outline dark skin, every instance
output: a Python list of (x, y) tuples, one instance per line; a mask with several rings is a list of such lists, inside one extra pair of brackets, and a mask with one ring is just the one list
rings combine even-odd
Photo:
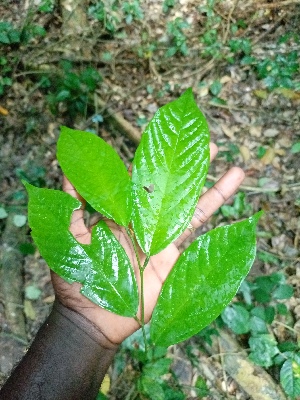
[[(93, 303), (80, 293), (81, 284), (77, 283), (69, 284), (57, 275), (51, 272), (53, 286), (58, 300), (65, 306), (84, 316), (97, 327), (112, 346), (119, 344), (139, 328), (141, 327), (135, 319), (117, 315), (103, 309)], [(187, 229), (181, 236), (161, 252), (151, 257), (144, 274), (145, 322), (149, 322), (163, 283), (180, 255), (179, 246), (191, 235), (191, 230)], [(190, 224), (197, 229), (206, 222), (210, 216), (234, 194), (244, 179), (244, 173), (239, 167), (233, 167), (219, 179), (215, 185), (200, 197), (195, 213)], [(83, 218), (84, 206), (84, 201), (76, 191), (70, 182), (64, 177), (63, 190), (81, 201), (83, 205), (81, 209), (74, 211), (71, 222), (70, 229), (74, 236), (80, 243), (87, 244), (91, 243), (91, 229), (85, 226)], [(107, 224), (124, 248), (134, 268), (138, 284), (139, 286), (139, 270), (133, 247), (129, 238), (123, 227), (118, 226), (112, 221), (106, 220)], [(210, 144), (211, 162), (218, 152), (216, 144)], [(139, 248), (139, 254), (142, 265), (145, 259), (145, 255)], [(137, 315), (140, 319), (140, 309)]]

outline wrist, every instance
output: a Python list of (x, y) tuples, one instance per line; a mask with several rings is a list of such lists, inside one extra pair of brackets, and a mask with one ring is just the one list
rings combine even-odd
[(96, 323), (95, 323), (90, 319), (81, 313), (65, 306), (59, 300), (55, 300), (52, 313), (54, 312), (59, 314), (68, 319), (80, 329), (87, 334), (90, 338), (96, 342), (102, 347), (106, 349), (115, 350), (118, 348), (118, 343), (115, 343), (110, 340)]

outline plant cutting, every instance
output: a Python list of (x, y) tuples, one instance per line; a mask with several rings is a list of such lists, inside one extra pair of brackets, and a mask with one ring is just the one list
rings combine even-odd
[[(152, 258), (169, 246), (187, 229), (193, 216), (205, 181), (209, 163), (209, 132), (206, 120), (194, 100), (191, 89), (188, 89), (180, 98), (160, 108), (146, 128), (134, 157), (131, 176), (113, 148), (95, 134), (62, 127), (57, 146), (57, 158), (65, 175), (83, 199), (105, 217), (92, 228), (91, 244), (81, 244), (69, 230), (72, 213), (82, 206), (81, 202), (68, 194), (57, 190), (41, 189), (24, 182), (29, 195), (28, 217), (33, 239), (50, 268), (69, 283), (77, 282), (81, 284), (81, 293), (97, 305), (118, 315), (134, 318), (143, 329), (146, 345), (145, 322), (145, 297), (144, 276), (150, 266)], [(219, 227), (197, 238), (179, 257), (164, 283), (153, 312), (150, 328), (150, 340), (155, 345), (168, 346), (186, 339), (201, 330), (217, 317), (234, 296), (253, 263), (256, 251), (255, 228), (261, 212), (233, 225)], [(113, 221), (130, 241), (133, 256), (129, 257), (111, 229), (109, 221)], [(138, 283), (133, 269), (138, 269)]]

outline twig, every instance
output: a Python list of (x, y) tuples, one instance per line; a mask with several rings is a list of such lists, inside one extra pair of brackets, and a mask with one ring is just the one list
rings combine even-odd
[(299, 0), (286, 0), (281, 2), (275, 3), (270, 3), (256, 4), (256, 7), (259, 8), (272, 8), (270, 9), (280, 8), (284, 6), (290, 6), (288, 5), (298, 4), (299, 6)]
[(278, 325), (282, 326), (291, 331), (295, 334), (296, 334), (300, 333), (295, 329), (279, 321), (275, 320), (272, 322)]
[(223, 44), (225, 44), (227, 40), (230, 29), (230, 26), (232, 15), (237, 6), (239, 2), (239, 0), (235, 0), (235, 1), (229, 12), (226, 29), (223, 39)]
[[(129, 138), (135, 143), (137, 144), (140, 142), (141, 136), (140, 132), (127, 121), (120, 112), (114, 112), (111, 108), (107, 107), (106, 110), (109, 115)], [(98, 96), (97, 102), (98, 100), (98, 103), (101, 108), (105, 108), (105, 102), (101, 99)]]

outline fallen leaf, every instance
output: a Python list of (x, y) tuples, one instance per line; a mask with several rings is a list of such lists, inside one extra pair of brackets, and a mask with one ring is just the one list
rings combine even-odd
[(269, 138), (277, 136), (279, 134), (279, 130), (278, 130), (274, 128), (268, 128), (270, 129), (266, 129), (263, 133), (264, 136), (267, 137), (271, 137)]
[(9, 113), (9, 111), (3, 107), (1, 105), (0, 108), (0, 114), (5, 115), (3, 116), (7, 116)]
[(52, 304), (54, 302), (55, 298), (55, 297), (54, 295), (50, 295), (43, 299), (43, 302), (47, 304)]
[(249, 161), (251, 157), (250, 152), (247, 146), (242, 145), (242, 146), (239, 147), (239, 149), (244, 161), (245, 162)]
[(226, 75), (222, 77), (221, 76), (220, 82), (223, 84), (230, 82), (232, 79), (230, 76)]
[(107, 373), (104, 377), (103, 381), (102, 382), (101, 387), (100, 389), (102, 394), (107, 395), (110, 389), (110, 378), (108, 374)]
[(283, 96), (288, 99), (295, 100), (296, 100), (300, 99), (300, 93), (287, 88), (279, 88), (275, 89), (275, 91)]
[(32, 305), (32, 302), (29, 300), (24, 300), (24, 312), (26, 317), (32, 320), (35, 320), (36, 318), (36, 313)]
[(272, 147), (268, 148), (266, 152), (262, 158), (261, 157), (261, 162), (265, 165), (271, 164), (272, 163), (275, 156), (275, 152), (274, 148), (270, 148)]
[(284, 156), (286, 154), (286, 150), (279, 148), (280, 149), (275, 149), (275, 153), (280, 156)]
[(204, 97), (208, 95), (209, 91), (209, 88), (206, 86), (204, 86), (200, 88), (198, 92), (200, 97)]
[(260, 137), (262, 132), (262, 127), (260, 126), (251, 126), (249, 130), (250, 135), (256, 137)]
[(224, 124), (221, 124), (222, 129), (225, 135), (228, 137), (232, 139), (234, 138), (234, 133), (235, 133), (231, 128)]
[(253, 92), (255, 96), (257, 96), (259, 98), (263, 99), (267, 99), (268, 95), (268, 92), (265, 90), (254, 90)]

